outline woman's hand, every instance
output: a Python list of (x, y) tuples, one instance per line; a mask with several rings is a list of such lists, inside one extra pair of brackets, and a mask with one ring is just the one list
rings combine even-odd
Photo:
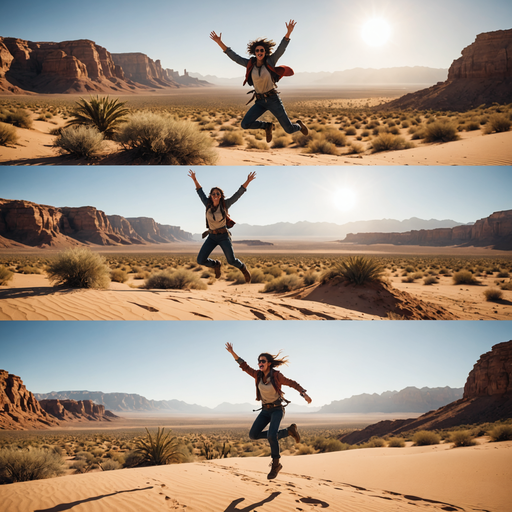
[(237, 354), (235, 353), (233, 349), (233, 345), (231, 343), (227, 342), (225, 346), (227, 351), (233, 356), (236, 361), (239, 358)]
[(218, 36), (215, 32), (216, 31), (212, 31), (210, 34), (210, 38), (219, 45), (222, 49), (224, 52), (227, 48), (227, 46), (221, 41), (222, 34), (221, 32)]
[(289, 39), (291, 34), (295, 27), (296, 23), (294, 20), (290, 20), (290, 22), (289, 23), (285, 23), (287, 30), (287, 32), (285, 36), (286, 39)]
[(303, 393), (302, 396), (306, 401), (309, 405), (312, 401), (312, 400), (306, 393)]
[(256, 177), (256, 172), (254, 171), (250, 173), (249, 174), (246, 181), (242, 186), (247, 189), (248, 186), (250, 182), (254, 180)]
[(188, 176), (191, 177), (195, 184), (197, 190), (198, 189), (202, 187), (200, 185), (196, 178), (196, 174), (194, 171), (190, 170), (189, 171)]

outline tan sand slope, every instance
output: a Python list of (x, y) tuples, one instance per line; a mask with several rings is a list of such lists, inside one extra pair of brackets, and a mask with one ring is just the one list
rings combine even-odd
[(162, 510), (197, 512), (230, 512), (255, 510), (276, 512), (309, 511), (326, 508), (335, 512), (448, 511), (508, 512), (512, 503), (511, 476), (512, 442), (453, 449), (448, 446), (393, 449), (389, 448), (369, 449), (282, 458), (284, 468), (274, 481), (267, 480), (269, 458), (233, 458), (207, 462), (72, 475), (44, 480), (0, 486), (0, 500), (3, 512), (58, 512), (72, 509), (94, 512), (119, 510), (140, 512)]

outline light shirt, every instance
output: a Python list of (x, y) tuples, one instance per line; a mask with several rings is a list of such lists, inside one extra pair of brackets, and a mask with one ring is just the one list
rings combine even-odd
[(222, 213), (220, 209), (220, 203), (216, 210), (214, 211), (215, 215), (215, 220), (211, 208), (207, 211), (206, 215), (208, 226), (210, 230), (216, 230), (222, 228), (226, 226), (226, 218), (222, 216)]
[(255, 63), (252, 70), (252, 79), (254, 88), (257, 94), (262, 94), (268, 92), (274, 88), (274, 84), (270, 73), (267, 67), (263, 64), (259, 69)]
[(279, 399), (280, 397), (274, 387), (269, 380), (268, 384), (266, 384), (260, 379), (258, 383), (258, 387), (263, 403), (266, 404), (272, 403)]

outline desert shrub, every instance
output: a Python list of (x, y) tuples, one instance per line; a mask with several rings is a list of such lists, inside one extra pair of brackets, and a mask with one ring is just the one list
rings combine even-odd
[(491, 302), (495, 302), (501, 300), (503, 296), (502, 290), (497, 288), (490, 288), (484, 291), (484, 295), (486, 299), (486, 301)]
[(512, 424), (504, 424), (502, 425), (498, 425), (493, 428), (489, 433), (492, 442), (498, 442), (512, 440)]
[(75, 248), (60, 253), (54, 261), (50, 262), (47, 268), (47, 272), (50, 282), (65, 285), (74, 288), (108, 288), (110, 281), (110, 270), (104, 258), (98, 254), (93, 253), (89, 249), (81, 248)]
[(176, 437), (171, 437), (171, 430), (166, 433), (164, 428), (158, 427), (158, 432), (153, 436), (146, 427), (147, 434), (145, 438), (136, 441), (136, 446), (135, 453), (141, 456), (141, 465), (164, 465), (173, 462), (180, 462), (182, 459), (182, 454), (179, 450), (179, 446)]
[(301, 147), (306, 147), (314, 138), (318, 136), (316, 132), (310, 128), (308, 135), (305, 135), (300, 132), (297, 132), (292, 135), (293, 142), (298, 146)]
[(0, 122), (16, 126), (16, 127), (30, 129), (33, 123), (30, 112), (24, 109), (18, 108), (14, 112), (10, 111), (5, 111), (0, 114)]
[(396, 438), (390, 438), (388, 441), (388, 447), (405, 447), (405, 443), (404, 439), (394, 437)]
[(455, 431), (451, 433), (450, 437), (450, 441), (453, 442), (455, 447), (461, 447), (472, 446), (476, 444), (473, 436), (470, 431), (464, 430), (459, 431)]
[(336, 155), (338, 154), (336, 148), (335, 144), (331, 143), (323, 137), (317, 137), (311, 140), (307, 145), (304, 150), (306, 153), (327, 154)]
[(512, 280), (507, 281), (509, 282), (503, 283), (500, 285), (500, 289), (502, 290), (508, 290), (508, 291), (512, 290)]
[(464, 130), (467, 131), (472, 131), (480, 129), (480, 123), (476, 121), (470, 121), (464, 125)]
[(293, 275), (285, 275), (281, 277), (275, 279), (267, 283), (264, 288), (262, 292), (270, 292), (281, 293), (291, 291), (303, 286), (302, 280), (296, 275), (292, 274)]
[(231, 146), (242, 145), (244, 142), (243, 133), (240, 131), (226, 131), (223, 135), (220, 141), (220, 146)]
[(430, 431), (424, 431), (426, 430), (417, 432), (413, 435), (413, 442), (415, 446), (423, 446), (430, 445), (439, 444), (440, 440), (439, 435), (434, 432)]
[(12, 278), (14, 274), (9, 269), (4, 266), (0, 266), (0, 285), (2, 286), (7, 284)]
[(119, 269), (115, 269), (111, 271), (111, 276), (110, 274), (111, 281), (122, 283), (126, 282), (128, 280), (128, 276), (126, 271)]
[(184, 269), (180, 269), (173, 272), (163, 271), (151, 275), (146, 281), (144, 287), (147, 289), (197, 289), (202, 290), (207, 289), (207, 285), (200, 281), (200, 277), (196, 274)]
[(381, 438), (377, 437), (373, 437), (363, 445), (364, 447), (371, 448), (384, 447), (386, 446), (386, 442)]
[(22, 266), (17, 269), (17, 273), (26, 274), (41, 274), (41, 270), (36, 267), (34, 267), (29, 265), (26, 265)]
[(272, 147), (273, 148), (284, 148), (289, 146), (292, 142), (292, 138), (288, 135), (281, 135), (283, 136), (275, 137), (273, 138)]
[(320, 277), (320, 273), (318, 272), (307, 272), (304, 276), (303, 280), (305, 286), (309, 286), (319, 281)]
[(125, 122), (125, 118), (129, 111), (125, 106), (126, 102), (121, 102), (117, 99), (110, 100), (107, 96), (102, 98), (98, 97), (91, 97), (89, 101), (80, 98), (71, 114), (71, 119), (68, 121), (67, 126), (81, 125), (92, 126), (94, 127), (107, 138), (111, 138), (121, 123)]
[[(241, 271), (237, 270), (232, 270), (227, 273), (225, 277), (227, 281), (231, 281), (235, 284), (244, 284), (245, 282), (245, 278)], [(252, 283), (252, 279), (251, 277), (251, 281)], [(252, 278), (252, 273), (251, 276)]]
[(424, 285), (430, 285), (435, 284), (438, 282), (436, 277), (432, 276), (428, 276), (424, 278)]
[(355, 128), (353, 127), (349, 127), (345, 129), (345, 135), (349, 136), (353, 136), (356, 135), (357, 132)]
[(495, 132), (504, 132), (509, 131), (512, 125), (510, 118), (503, 114), (493, 114), (489, 119), (486, 125), (485, 129), (485, 133), (489, 134)]
[(398, 150), (407, 149), (413, 147), (411, 143), (407, 142), (403, 137), (391, 134), (392, 133), (382, 133), (374, 138), (371, 143), (372, 145), (372, 153), (381, 152), (381, 151)]
[(253, 269), (255, 270), (251, 270), (251, 283), (261, 283), (265, 282), (265, 274), (259, 269)]
[(460, 139), (457, 133), (457, 127), (453, 123), (446, 121), (435, 121), (431, 123), (428, 123), (425, 129), (425, 142), (447, 142), (456, 140)]
[(249, 149), (258, 149), (265, 150), (270, 149), (268, 145), (265, 141), (261, 140), (257, 140), (256, 138), (249, 138), (246, 147)]
[(53, 477), (63, 473), (63, 460), (59, 455), (52, 451), (40, 448), (22, 449), (8, 447), (0, 450), (0, 482), (10, 483), (28, 481)]
[(381, 281), (383, 276), (384, 268), (374, 259), (363, 256), (351, 256), (346, 260), (344, 260), (333, 267), (334, 275), (342, 276), (348, 282), (358, 285), (373, 281)]
[(317, 437), (313, 443), (313, 447), (321, 453), (326, 452), (343, 451), (348, 450), (351, 446), (336, 439), (331, 438)]
[(0, 122), (0, 145), (15, 144), (18, 142), (18, 136), (15, 127), (5, 123)]
[(299, 444), (297, 447), (296, 455), (303, 455), (316, 453), (313, 447), (309, 445), (305, 444)]
[(163, 164), (176, 165), (213, 165), (217, 159), (217, 155), (212, 148), (212, 138), (199, 130), (196, 125), (188, 121), (176, 120), (169, 115), (146, 112), (141, 112), (129, 116), (127, 122), (123, 124), (118, 134), (117, 139), (125, 149), (132, 149), (143, 159)]
[(78, 158), (91, 158), (101, 151), (103, 147), (103, 136), (96, 128), (87, 126), (79, 126), (62, 129), (52, 144), (58, 148), (61, 154), (67, 153), (72, 156)]
[(269, 274), (276, 278), (281, 276), (283, 272), (283, 271), (279, 266), (275, 265), (272, 266), (267, 268), (264, 271), (265, 274)]
[(479, 284), (478, 280), (476, 280), (471, 272), (467, 270), (461, 270), (459, 271), (454, 273), (453, 277), (452, 277), (454, 284), (458, 285), (463, 284), (470, 285)]
[(510, 273), (505, 269), (501, 269), (497, 275), (496, 277), (501, 278), (505, 278), (509, 277)]
[(333, 128), (327, 128), (323, 133), (324, 139), (336, 146), (341, 147), (346, 145), (346, 138), (345, 134), (341, 131)]
[(116, 470), (121, 468), (121, 464), (116, 460), (110, 459), (105, 460), (105, 461), (98, 464), (101, 470), (103, 471), (107, 471)]
[(364, 152), (365, 150), (364, 146), (362, 144), (354, 142), (353, 142), (349, 145), (347, 154), (360, 154)]

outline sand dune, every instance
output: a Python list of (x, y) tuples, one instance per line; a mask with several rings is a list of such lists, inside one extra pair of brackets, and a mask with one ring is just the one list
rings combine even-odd
[(275, 481), (267, 481), (269, 458), (233, 458), (207, 462), (72, 475), (44, 480), (0, 486), (0, 501), (4, 512), (58, 512), (72, 509), (97, 512), (117, 510), (142, 512), (160, 510), (199, 512), (229, 512), (258, 510), (275, 512), (306, 511), (326, 508), (337, 512), (446, 511), (474, 511), (507, 512), (512, 502), (512, 491), (510, 487), (512, 442), (484, 444), (473, 447), (450, 449), (449, 445), (422, 447), (365, 449), (305, 456), (282, 457), (283, 469)]
[[(498, 303), (486, 302), (482, 292), (494, 282), (476, 286), (454, 286), (449, 277), (441, 277), (438, 284), (426, 287), (420, 282), (403, 284), (400, 278), (391, 278), (391, 286), (384, 288), (312, 285), (297, 291), (279, 294), (261, 293), (264, 284), (235, 285), (223, 280), (217, 281), (206, 290), (149, 290), (132, 288), (127, 284), (111, 282), (109, 290), (55, 289), (44, 275), (15, 274), (8, 287), (0, 287), (0, 320), (337, 320), (346, 319), (359, 320), (386, 319), (389, 311), (407, 319), (512, 320), (512, 291), (503, 291), (503, 299)], [(140, 280), (131, 282), (140, 287)]]

